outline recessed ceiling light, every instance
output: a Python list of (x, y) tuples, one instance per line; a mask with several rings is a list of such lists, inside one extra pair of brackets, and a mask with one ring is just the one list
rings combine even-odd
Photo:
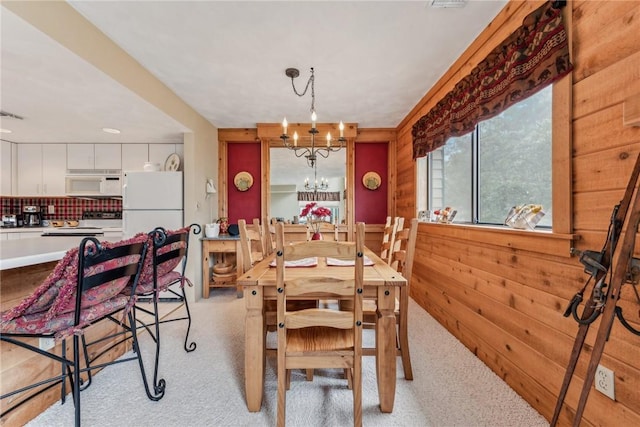
[(106, 128), (102, 128), (103, 131), (107, 133), (116, 134), (120, 134), (121, 132), (120, 130), (113, 128), (108, 128), (104, 127)]
[(0, 128), (0, 133), (12, 133), (12, 131), (8, 129), (4, 129)]
[(467, 0), (432, 0), (431, 3), (431, 7), (438, 8), (460, 8), (465, 6), (467, 2)]

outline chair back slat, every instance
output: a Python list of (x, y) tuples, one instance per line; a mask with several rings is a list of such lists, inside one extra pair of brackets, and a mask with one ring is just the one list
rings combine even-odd
[[(350, 329), (354, 327), (354, 316), (353, 312), (346, 311), (342, 311), (320, 308), (310, 309), (295, 311), (288, 314), (285, 319), (285, 327), (289, 329), (297, 329), (311, 327), (330, 327), (340, 329)], [(353, 287), (350, 292), (353, 294)]]
[(285, 252), (285, 259), (289, 261), (312, 257), (328, 257), (340, 259), (349, 259), (353, 260), (355, 257), (356, 248), (354, 242), (341, 242), (321, 240), (314, 241), (310, 241), (293, 245), (289, 245), (284, 248)]
[[(81, 242), (79, 254), (78, 282), (82, 292), (117, 279), (135, 276), (139, 267), (142, 263), (142, 259), (147, 248), (145, 242), (140, 242), (106, 249), (102, 247), (97, 239), (93, 238), (86, 238)], [(96, 274), (86, 275), (92, 268), (116, 259), (120, 260), (117, 265), (105, 270), (96, 268)]]

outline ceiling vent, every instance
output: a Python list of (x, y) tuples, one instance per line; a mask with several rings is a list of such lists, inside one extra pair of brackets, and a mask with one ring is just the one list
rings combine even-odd
[(434, 8), (461, 8), (465, 6), (467, 4), (468, 0), (431, 0), (430, 5)]
[(15, 118), (13, 119), (23, 120), (24, 118), (20, 116), (10, 113), (4, 111), (0, 111), (0, 117)]

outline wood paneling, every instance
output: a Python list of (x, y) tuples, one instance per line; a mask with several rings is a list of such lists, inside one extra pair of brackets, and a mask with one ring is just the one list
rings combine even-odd
[[(603, 245), (614, 205), (620, 201), (640, 147), (640, 128), (623, 126), (623, 112), (626, 101), (640, 92), (640, 2), (570, 1), (565, 14), (575, 69), (573, 75), (558, 82), (554, 88), (554, 175), (554, 232), (547, 236), (525, 231), (509, 235), (507, 230), (455, 225), (420, 224), (411, 290), (412, 297), (547, 419), (551, 418), (577, 328), (575, 320), (562, 316), (567, 304), (588, 278), (577, 257), (569, 257), (568, 248), (599, 250)], [(408, 171), (413, 171), (411, 126), (446, 94), (461, 77), (522, 22), (522, 18), (541, 3), (511, 1), (402, 122), (398, 128), (396, 210), (399, 215), (409, 216), (415, 212), (415, 178)], [(592, 390), (583, 418), (584, 425), (640, 425), (640, 361), (640, 339), (615, 322), (600, 362), (615, 372), (616, 402)], [(560, 425), (571, 425), (599, 320), (592, 325), (560, 418)], [(620, 304), (640, 328), (639, 306), (631, 287), (623, 287)]]

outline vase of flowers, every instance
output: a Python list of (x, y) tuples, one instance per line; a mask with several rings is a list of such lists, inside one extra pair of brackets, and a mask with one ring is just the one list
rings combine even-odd
[(325, 207), (318, 206), (317, 202), (312, 202), (307, 204), (300, 215), (307, 218), (307, 223), (313, 232), (311, 240), (322, 240), (322, 236), (320, 232), (320, 224), (323, 222), (330, 222), (331, 216), (331, 210)]

